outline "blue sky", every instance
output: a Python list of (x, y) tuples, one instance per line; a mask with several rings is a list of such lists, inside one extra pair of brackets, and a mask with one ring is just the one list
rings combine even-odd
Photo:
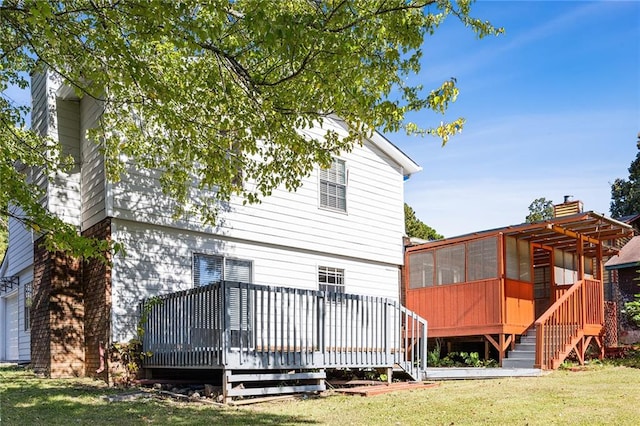
[(637, 154), (636, 141), (640, 126), (640, 1), (495, 1), (481, 0), (473, 6), (473, 15), (505, 28), (505, 35), (477, 40), (472, 32), (451, 18), (425, 43), (422, 73), (416, 78), (428, 88), (434, 88), (447, 78), (456, 77), (461, 93), (444, 117), (429, 112), (409, 117), (413, 121), (426, 126), (463, 115), (467, 120), (463, 133), (456, 136), (443, 148), (436, 139), (391, 134), (385, 135), (425, 169), (405, 182), (405, 199), (414, 209), (419, 218), (447, 237), (525, 222), (530, 202), (542, 196), (558, 204), (566, 194), (583, 201), (586, 209), (609, 215), (610, 184), (616, 178), (628, 178), (628, 166)]

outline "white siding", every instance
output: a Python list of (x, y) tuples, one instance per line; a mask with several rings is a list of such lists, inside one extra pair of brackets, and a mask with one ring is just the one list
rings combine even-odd
[(80, 142), (79, 101), (71, 99), (66, 100), (56, 99), (56, 92), (60, 84), (60, 79), (49, 73), (33, 75), (31, 85), (32, 107), (32, 129), (42, 136), (50, 136), (60, 144), (63, 155), (72, 157), (74, 165), (71, 169), (64, 172), (57, 172), (53, 175), (48, 175), (42, 170), (34, 170), (34, 182), (44, 190), (45, 195), (42, 200), (42, 205), (65, 221), (75, 225), (80, 225)]
[(81, 160), (82, 168), (81, 172), (82, 192), (82, 230), (86, 229), (97, 223), (106, 217), (105, 204), (105, 190), (106, 184), (105, 177), (104, 158), (100, 151), (100, 146), (92, 141), (87, 139), (87, 131), (95, 126), (103, 109), (101, 103), (92, 98), (86, 97), (81, 100), (80, 110)]
[(56, 99), (55, 104), (55, 120), (52, 120), (52, 131), (61, 147), (62, 153), (65, 157), (70, 156), (73, 162), (73, 166), (69, 170), (56, 172), (49, 184), (49, 210), (66, 222), (80, 226), (80, 205), (81, 201), (80, 192), (80, 126), (79, 117), (80, 109), (78, 100), (66, 100)]
[(402, 236), (404, 232), (403, 207), (403, 175), (399, 167), (371, 143), (367, 142), (340, 157), (346, 161), (348, 177), (347, 200), (347, 214), (320, 208), (318, 198), (318, 170), (304, 180), (303, 186), (294, 194), (280, 188), (258, 205), (246, 206), (232, 201), (229, 212), (221, 213), (217, 227), (205, 226), (195, 218), (175, 222), (171, 216), (172, 203), (162, 196), (157, 179), (157, 173), (134, 170), (118, 184), (114, 185), (114, 217), (193, 230), (202, 230), (232, 238), (258, 243), (270, 243), (289, 247), (293, 249), (323, 252), (398, 265), (402, 263)]
[(31, 116), (31, 128), (38, 134), (42, 136), (49, 134), (49, 122), (48, 79), (46, 74), (37, 74), (32, 76), (31, 81), (31, 99), (32, 103)]
[(33, 267), (29, 267), (19, 273), (20, 286), (19, 291), (19, 347), (19, 361), (27, 361), (31, 359), (30, 346), (30, 330), (25, 330), (25, 285), (33, 281)]
[(356, 258), (303, 250), (268, 243), (258, 244), (229, 239), (224, 239), (203, 233), (118, 220), (114, 220), (111, 225), (114, 238), (127, 246), (126, 254), (114, 259), (112, 277), (113, 341), (126, 341), (134, 336), (137, 304), (142, 298), (193, 287), (192, 266), (192, 253), (220, 254), (229, 257), (253, 261), (253, 279), (255, 283), (301, 288), (318, 289), (318, 265), (345, 269), (345, 288), (347, 292), (398, 299), (398, 266), (376, 262), (365, 262)]
[[(7, 276), (11, 276), (15, 275), (20, 271), (33, 264), (33, 231), (24, 227), (21, 222), (10, 216), (8, 222), (8, 234), (9, 236), (5, 262), (7, 262)], [(17, 207), (10, 207), (17, 217), (22, 215), (22, 210)]]
[[(16, 272), (5, 271), (7, 276), (18, 276), (19, 280), (19, 285), (8, 291), (0, 293), (0, 360), (23, 361), (30, 361), (30, 331), (25, 331), (24, 296), (24, 288), (25, 284), (31, 282), (33, 278), (33, 273), (32, 268), (27, 268), (22, 271)], [(13, 332), (17, 325), (17, 334), (7, 335), (6, 319), (12, 323), (11, 328)], [(9, 346), (17, 345), (17, 354), (13, 349), (9, 354)], [(9, 313), (12, 318), (5, 318)], [(8, 312), (7, 308), (15, 308)], [(11, 307), (7, 306), (11, 303)]]
[[(112, 332), (114, 341), (125, 341), (134, 336), (138, 301), (145, 297), (193, 287), (192, 264), (193, 253), (219, 254), (252, 261), (254, 283), (317, 289), (318, 266), (344, 268), (346, 292), (398, 298), (398, 267), (403, 261), (402, 237), (404, 233), (403, 206), (403, 172), (400, 166), (370, 141), (341, 156), (347, 167), (347, 213), (320, 208), (319, 200), (319, 178), (317, 169), (303, 181), (302, 187), (294, 194), (280, 188), (258, 205), (244, 206), (236, 199), (220, 217), (216, 226), (205, 226), (197, 217), (174, 221), (172, 203), (160, 191), (157, 172), (132, 169), (118, 184), (106, 183), (104, 160), (98, 145), (86, 139), (87, 130), (95, 126), (102, 110), (101, 104), (93, 99), (55, 101), (57, 111), (51, 121), (38, 118), (33, 121), (42, 131), (58, 137), (65, 150), (76, 158), (79, 165), (68, 174), (60, 174), (49, 187), (47, 203), (54, 211), (84, 230), (112, 215), (112, 237), (126, 246), (126, 253), (114, 259), (112, 271)], [(30, 234), (22, 237), (25, 242), (15, 244), (21, 258), (28, 260), (20, 266), (27, 267), (34, 261)], [(49, 100), (46, 89), (34, 103), (34, 117), (40, 117), (44, 98)], [(339, 122), (328, 120), (328, 126), (337, 132), (344, 132)], [(315, 129), (306, 133), (320, 138), (325, 130)], [(34, 88), (46, 87), (45, 78), (34, 82)]]
[[(49, 135), (49, 127), (51, 119), (50, 112), (50, 102), (49, 97), (50, 87), (50, 82), (47, 74), (35, 74), (31, 80), (31, 100), (32, 104), (31, 115), (31, 127), (38, 135), (43, 136)], [(48, 183), (46, 176), (41, 169), (33, 170), (34, 181), (46, 194)], [(47, 201), (47, 197), (43, 196), (41, 202), (44, 207), (48, 207)]]

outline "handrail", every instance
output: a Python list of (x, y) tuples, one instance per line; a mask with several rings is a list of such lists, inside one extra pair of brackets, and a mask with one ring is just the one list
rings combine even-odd
[(586, 325), (602, 325), (604, 320), (602, 296), (602, 284), (599, 280), (585, 279), (576, 282), (555, 302), (548, 309), (535, 323), (536, 331), (536, 348), (535, 367), (546, 369), (553, 369), (567, 353), (573, 340), (583, 333)]
[(425, 372), (427, 367), (427, 321), (412, 311), (401, 305), (400, 306), (400, 313), (403, 319), (405, 336), (402, 341), (402, 345), (401, 358), (395, 362), (402, 366), (405, 371), (416, 380), (422, 380), (423, 372)]
[(154, 354), (142, 361), (145, 367), (218, 368), (237, 369), (302, 368), (360, 368), (401, 366), (418, 381), (426, 367), (427, 322), (396, 301), (380, 297), (222, 281), (218, 283), (164, 295), (157, 298), (160, 303), (145, 298), (140, 307), (144, 319), (142, 342), (144, 351)]

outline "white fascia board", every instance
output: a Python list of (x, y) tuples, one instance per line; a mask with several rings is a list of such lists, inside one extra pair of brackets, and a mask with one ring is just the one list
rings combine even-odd
[(403, 175), (407, 177), (422, 170), (422, 167), (415, 162), (379, 132), (375, 131), (373, 135), (368, 139), (393, 160), (402, 167)]
[[(397, 164), (401, 167), (403, 176), (407, 179), (414, 173), (421, 171), (422, 167), (415, 162), (379, 132), (375, 131), (368, 140), (389, 157)], [(342, 118), (335, 114), (330, 114), (329, 118), (346, 127), (347, 123)]]

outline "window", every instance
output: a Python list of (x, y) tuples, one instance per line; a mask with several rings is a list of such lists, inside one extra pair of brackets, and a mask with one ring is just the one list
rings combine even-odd
[(558, 249), (554, 249), (554, 274), (556, 285), (567, 285), (575, 283), (577, 280), (578, 258), (575, 254), (563, 251)]
[(415, 252), (409, 256), (409, 288), (414, 288), (429, 287), (433, 286), (434, 268), (434, 251)]
[(467, 277), (466, 281), (471, 281), (489, 279), (497, 277), (497, 238), (493, 237), (467, 242)]
[(464, 282), (465, 278), (465, 246), (462, 244), (439, 248), (436, 252), (436, 267), (437, 285), (450, 284), (454, 284)]
[(31, 310), (33, 299), (33, 284), (30, 282), (24, 285), (24, 330), (29, 331), (31, 327)]
[(319, 290), (323, 291), (341, 293), (345, 293), (344, 274), (344, 270), (342, 269), (322, 266), (318, 268), (318, 276)]
[[(193, 271), (194, 287), (203, 286), (219, 282), (223, 280), (233, 282), (252, 283), (252, 261), (228, 258), (221, 256), (193, 253)], [(251, 328), (253, 312), (248, 288), (228, 288), (228, 303), (226, 307), (229, 320), (230, 344), (232, 348), (249, 348), (253, 343), (253, 336)]]
[(347, 187), (345, 162), (343, 160), (333, 159), (330, 167), (326, 169), (320, 168), (320, 206), (346, 212), (346, 189)]
[(538, 299), (542, 299), (549, 298), (551, 293), (550, 291), (551, 271), (550, 266), (542, 266), (534, 268), (534, 298)]
[(514, 237), (506, 237), (506, 278), (516, 280), (527, 282), (531, 282), (531, 255), (529, 242), (525, 240), (519, 240)]
[(226, 258), (222, 256), (209, 255), (194, 253), (193, 258), (193, 271), (194, 285), (197, 287), (219, 282), (223, 280), (230, 281), (235, 281), (248, 283), (252, 282), (252, 262), (248, 260)]
[(409, 284), (409, 289), (415, 289), (437, 285), (445, 285), (473, 281), (490, 279), (498, 277), (498, 238), (494, 236), (455, 244), (423, 251), (417, 251), (409, 254), (407, 264)]

